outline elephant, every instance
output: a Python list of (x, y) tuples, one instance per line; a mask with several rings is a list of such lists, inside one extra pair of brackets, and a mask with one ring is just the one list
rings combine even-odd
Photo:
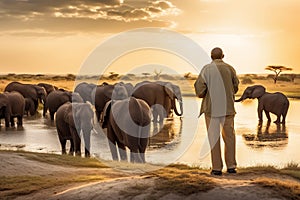
[(11, 114), (11, 108), (9, 100), (7, 96), (7, 95), (1, 93), (0, 96), (0, 119), (5, 119), (5, 127), (9, 127), (10, 118)]
[(43, 116), (45, 116), (46, 112), (46, 106), (45, 108), (47, 94), (46, 90), (42, 87), (37, 85), (31, 84), (25, 84), (17, 82), (11, 82), (5, 87), (4, 91), (10, 92), (12, 91), (16, 91), (23, 95), (24, 98), (31, 98), (34, 103), (34, 108), (35, 112), (37, 111), (38, 107), (38, 99), (42, 103), (44, 107), (43, 112)]
[(35, 109), (34, 103), (32, 99), (30, 98), (25, 98), (25, 111), (24, 115), (25, 113), (28, 117), (28, 111), (32, 117), (35, 113), (36, 112)]
[(17, 120), (17, 126), (19, 127), (23, 125), (23, 118), (25, 106), (25, 100), (23, 96), (18, 92), (12, 91), (14, 92), (5, 92), (2, 94), (0, 94), (0, 110), (1, 110), (0, 114), (0, 118), (5, 118), (5, 125), (8, 129), (9, 125), (9, 121), (11, 123), (11, 127), (13, 127), (15, 126), (14, 119), (16, 116)]
[(75, 151), (75, 156), (81, 156), (81, 141), (80, 132), (82, 131), (85, 147), (85, 157), (90, 157), (90, 136), (93, 129), (94, 112), (91, 108), (90, 104), (86, 103), (72, 103), (68, 102), (59, 107), (56, 114), (56, 119), (55, 119), (57, 131), (62, 150), (62, 154), (66, 154), (66, 143), (69, 139), (71, 144), (69, 154), (73, 155)]
[(53, 122), (55, 112), (57, 111), (60, 106), (67, 102), (73, 102), (82, 103), (84, 102), (82, 98), (78, 93), (74, 92), (74, 93), (67, 91), (56, 90), (52, 92), (47, 96), (46, 105), (46, 112), (49, 108), (50, 116), (50, 117)]
[(91, 94), (92, 94), (92, 91), (98, 86), (92, 83), (88, 83), (84, 82), (81, 83), (80, 83), (75, 87), (74, 92), (75, 92), (79, 93), (82, 98), (86, 103), (88, 101), (94, 105), (94, 101)]
[(53, 91), (58, 90), (58, 88), (57, 87), (47, 83), (38, 83), (37, 85), (42, 87), (45, 88), (45, 89), (47, 93), (47, 95), (51, 93)]
[[(172, 109), (177, 116), (182, 116), (183, 112), (183, 104), (181, 92), (179, 86), (176, 85), (169, 82), (164, 82), (160, 81), (154, 82), (145, 81), (139, 83), (136, 85), (132, 94), (134, 97), (145, 100), (152, 109), (153, 117), (153, 121), (156, 122), (162, 123), (165, 117), (169, 117)], [(178, 112), (176, 105), (175, 98), (179, 102), (180, 112)], [(156, 106), (157, 104), (163, 107)]]
[(10, 115), (11, 126), (14, 127), (14, 119), (16, 116), (17, 120), (17, 126), (22, 126), (23, 124), (23, 117), (25, 109), (25, 98), (18, 92), (12, 91), (14, 92), (4, 92), (6, 93), (3, 93), (7, 95), (11, 105), (11, 117)]
[[(120, 85), (116, 85), (112, 96), (112, 100), (108, 102), (105, 107), (104, 114), (104, 121), (101, 128), (107, 128), (107, 134), (109, 145), (113, 160), (119, 160), (127, 161), (126, 147), (128, 147), (130, 151), (130, 161), (134, 163), (145, 163), (145, 153), (148, 143), (150, 135), (151, 111), (149, 106), (144, 100), (133, 97), (128, 97), (128, 93), (124, 86)], [(119, 152), (119, 156), (118, 158), (117, 148), (118, 146)]]
[[(274, 123), (278, 124), (283, 123), (281, 124), (285, 124), (286, 116), (288, 111), (289, 105), (289, 101), (287, 97), (283, 94), (279, 92), (274, 93), (270, 93), (266, 92), (266, 88), (261, 85), (254, 85), (246, 88), (242, 95), (239, 99), (235, 100), (235, 102), (239, 102), (249, 98), (250, 99), (258, 98), (258, 107), (257, 111), (258, 113), (259, 123), (262, 123), (263, 119), (262, 112), (264, 111), (267, 117), (268, 121), (271, 121), (270, 112), (276, 115), (278, 120), (274, 121)], [(282, 115), (282, 121), (280, 121), (281, 117)]]
[[(102, 85), (98, 85), (92, 92), (92, 99), (96, 99), (94, 100), (95, 104), (94, 103), (95, 107), (97, 119), (98, 121), (101, 119), (101, 115), (106, 104), (108, 102), (111, 100), (114, 89), (116, 84), (111, 86), (111, 84), (103, 83)], [(123, 85), (126, 90), (128, 95), (129, 95), (129, 97), (132, 92), (134, 87), (133, 86), (131, 83), (127, 83), (119, 82), (121, 83), (117, 83), (117, 84), (122, 85)]]

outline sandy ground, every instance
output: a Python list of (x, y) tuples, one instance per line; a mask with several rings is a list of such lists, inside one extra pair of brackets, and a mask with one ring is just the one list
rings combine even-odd
[[(262, 176), (260, 173), (230, 175), (226, 174), (220, 177), (216, 177), (210, 176), (207, 172), (206, 176), (216, 183), (216, 187), (208, 192), (200, 192), (185, 196), (172, 192), (167, 193), (154, 190), (154, 185), (157, 177), (152, 175), (130, 175), (126, 174), (121, 177), (120, 173), (108, 168), (94, 169), (96, 168), (88, 168), (68, 167), (48, 164), (26, 159), (25, 157), (17, 154), (6, 152), (0, 152), (0, 176), (15, 176), (30, 175), (53, 176), (59, 176), (68, 173), (76, 174), (83, 173), (87, 171), (92, 171), (104, 174), (111, 179), (96, 182), (88, 183), (67, 184), (62, 187), (47, 188), (31, 194), (17, 197), (16, 199), (26, 200), (27, 199), (61, 199), (65, 200), (72, 199), (144, 199), (160, 199), (164, 200), (175, 199), (205, 199), (210, 200), (220, 199), (224, 200), (239, 199), (248, 200), (263, 199), (289, 199), (279, 196), (274, 190), (253, 184), (253, 180)], [(263, 176), (282, 180), (291, 181), (299, 184), (299, 182), (288, 176), (276, 174), (268, 173)], [(133, 189), (137, 186), (143, 186), (143, 190), (138, 192)], [(0, 199), (5, 198), (0, 191)]]

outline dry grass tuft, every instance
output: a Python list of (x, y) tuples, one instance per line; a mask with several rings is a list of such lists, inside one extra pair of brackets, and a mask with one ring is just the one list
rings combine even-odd
[(73, 183), (86, 182), (99, 181), (104, 179), (104, 176), (94, 174), (78, 175), (75, 176), (71, 174), (68, 175), (47, 177), (41, 176), (7, 176), (9, 177), (4, 176), (0, 177), (0, 199), (4, 198), (7, 199), (12, 199), (15, 197), (22, 195), (27, 195), (40, 190), (55, 187), (63, 186), (67, 184)]
[(75, 157), (67, 155), (61, 155), (51, 154), (39, 153), (23, 152), (19, 152), (18, 154), (30, 160), (32, 160), (46, 163), (56, 165), (68, 166), (79, 167), (101, 168), (107, 168), (107, 166), (102, 163), (98, 160), (94, 158), (89, 158)]
[(284, 197), (288, 199), (295, 200), (299, 200), (300, 198), (300, 184), (295, 182), (289, 181), (283, 181), (275, 179), (269, 178), (260, 178), (255, 180), (254, 179), (254, 184), (257, 184), (266, 188), (269, 188), (273, 190), (279, 195)]
[(158, 178), (155, 185), (154, 191), (160, 191), (164, 193), (174, 192), (183, 195), (189, 195), (194, 193), (207, 191), (212, 189), (215, 187), (215, 183), (207, 177), (207, 173), (198, 169), (194, 168), (184, 167), (184, 165), (180, 165), (179, 168), (175, 167), (169, 167), (155, 172), (155, 174)]

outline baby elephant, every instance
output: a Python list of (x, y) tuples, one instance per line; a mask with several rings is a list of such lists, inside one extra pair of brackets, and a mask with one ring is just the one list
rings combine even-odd
[(150, 115), (151, 113), (150, 108), (147, 103), (143, 100), (132, 97), (127, 98), (127, 93), (123, 86), (116, 85), (112, 95), (112, 101), (108, 102), (104, 111), (104, 121), (102, 125), (103, 129), (107, 127), (107, 136), (109, 141), (109, 145), (111, 152), (113, 160), (119, 160), (118, 155), (117, 146), (118, 148), (121, 161), (122, 160), (127, 160), (127, 156), (125, 148), (127, 146), (130, 150), (130, 162), (145, 163), (145, 153), (148, 142), (150, 135), (150, 127), (151, 119)]
[[(249, 98), (250, 99), (258, 98), (258, 115), (260, 124), (263, 120), (262, 113), (264, 111), (267, 117), (268, 121), (271, 121), (270, 114), (269, 115), (270, 112), (276, 115), (277, 119), (274, 123), (278, 124), (282, 123), (285, 124), (285, 121), (289, 106), (289, 101), (285, 95), (279, 92), (273, 93), (267, 93), (265, 87), (264, 87), (260, 85), (253, 85), (255, 86), (250, 86), (246, 88), (243, 94), (240, 99), (236, 100), (235, 101), (235, 102), (239, 102)], [(282, 117), (282, 121), (280, 121), (281, 115)]]
[(68, 102), (59, 107), (56, 114), (56, 126), (60, 143), (62, 148), (62, 154), (66, 154), (66, 140), (70, 140), (71, 145), (69, 154), (72, 156), (75, 150), (75, 155), (81, 156), (81, 141), (80, 132), (82, 131), (85, 147), (85, 156), (88, 157), (90, 156), (90, 135), (93, 128), (93, 120), (94, 114), (89, 104), (87, 103), (72, 103)]

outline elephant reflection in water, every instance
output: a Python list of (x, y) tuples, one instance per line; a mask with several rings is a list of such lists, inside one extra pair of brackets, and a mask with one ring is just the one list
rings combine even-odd
[(257, 127), (257, 133), (256, 135), (250, 134), (244, 134), (243, 136), (246, 141), (246, 144), (251, 146), (255, 148), (268, 147), (282, 147), (287, 145), (288, 141), (288, 134), (287, 129), (285, 124), (276, 124), (276, 129), (275, 127), (271, 127), (271, 122), (269, 121), (266, 125), (264, 129), (262, 123), (259, 123)]
[[(167, 145), (175, 142), (175, 143), (180, 141), (180, 136), (182, 132), (182, 121), (180, 118), (179, 122), (173, 120), (168, 120), (163, 124), (161, 124), (153, 123), (153, 129), (151, 132), (151, 136), (149, 140), (149, 147), (153, 149), (156, 148), (161, 148), (166, 146)], [(179, 127), (176, 127), (176, 124), (179, 123)]]

